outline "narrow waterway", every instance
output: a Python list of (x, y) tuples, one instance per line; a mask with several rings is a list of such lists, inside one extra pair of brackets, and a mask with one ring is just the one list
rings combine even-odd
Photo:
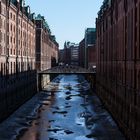
[(124, 136), (119, 130), (117, 126), (113, 120), (111, 116), (106, 110), (102, 104), (97, 96), (90, 90), (90, 86), (87, 82), (82, 75), (60, 75), (54, 79), (50, 84), (45, 87), (44, 91), (36, 95), (30, 100), (22, 106), (6, 120), (0, 124), (0, 140), (125, 140)]

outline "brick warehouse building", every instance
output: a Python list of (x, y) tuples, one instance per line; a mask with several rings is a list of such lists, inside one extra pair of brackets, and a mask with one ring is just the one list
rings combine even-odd
[[(96, 50), (91, 48), (97, 46), (95, 45), (96, 39), (96, 29), (94, 28), (87, 28), (85, 31), (85, 46), (84, 51), (85, 55), (83, 56), (85, 57), (84, 60), (85, 58), (84, 63), (84, 67), (88, 69), (90, 66), (91, 68), (91, 61), (93, 61), (94, 65), (96, 63), (96, 59), (92, 59), (92, 57), (89, 57), (92, 55), (93, 57), (96, 52), (93, 50)], [(90, 51), (91, 49), (91, 53)]]
[(103, 4), (98, 14), (98, 17), (96, 21), (97, 33), (97, 93), (111, 112), (124, 132), (128, 139), (133, 140), (139, 140), (140, 138), (140, 78), (140, 0), (114, 0), (116, 1), (108, 0), (104, 0)]
[(25, 6), (23, 0), (1, 0), (0, 3), (0, 115), (0, 121), (1, 121), (7, 117), (21, 105), (26, 101), (32, 97), (36, 92), (37, 94), (37, 87), (36, 85), (37, 81), (35, 67), (35, 35), (36, 37), (35, 31), (35, 27), (33, 15), (30, 10), (30, 6)]
[(94, 28), (87, 28), (85, 31), (85, 35), (84, 39), (79, 42), (79, 66), (84, 67), (88, 69), (90, 69), (94, 66), (96, 66), (96, 29)]
[[(37, 38), (36, 32), (36, 23), (34, 13), (31, 13), (29, 6), (26, 6), (24, 0), (0, 0), (0, 111), (1, 115), (0, 116), (0, 122), (8, 116), (14, 111), (21, 105), (35, 94), (37, 93), (37, 85), (36, 66), (35, 68), (36, 60), (36, 36)], [(48, 56), (49, 60), (44, 58), (43, 57), (43, 61), (47, 61), (51, 67), (53, 61), (53, 65), (57, 63), (58, 55), (58, 45), (56, 41), (55, 42), (55, 37), (50, 34), (48, 40), (45, 40), (47, 36), (43, 36), (43, 38), (39, 38), (37, 39), (44, 42), (43, 46), (47, 42), (49, 50), (43, 52), (43, 55)], [(54, 60), (55, 57), (55, 62)]]
[[(47, 32), (47, 29), (43, 28), (43, 34), (42, 38), (38, 38), (36, 32), (38, 29), (34, 15), (34, 13), (31, 13), (30, 8), (29, 6), (25, 6), (24, 1), (25, 0), (3, 0), (1, 1), (0, 2), (0, 73), (3, 75), (8, 75), (22, 72), (24, 71), (33, 70), (37, 67), (35, 67), (36, 63), (36, 38), (38, 41), (42, 41), (43, 50), (41, 54), (41, 60), (42, 66), (41, 70), (43, 70), (55, 65), (58, 61), (58, 44), (55, 40), (54, 36)], [(46, 26), (48, 27), (47, 23), (43, 21), (43, 25), (42, 27)]]
[(56, 65), (54, 64), (58, 62), (58, 46), (59, 48), (58, 44), (55, 39), (55, 36), (53, 36), (52, 37), (51, 32), (47, 23), (44, 17), (39, 14), (36, 18), (35, 20), (36, 22), (36, 69), (39, 70), (45, 70), (51, 68), (51, 67)]
[(27, 71), (29, 69), (35, 69), (35, 26), (34, 22), (33, 15), (30, 10), (30, 6), (25, 7), (22, 2), (21, 0), (20, 1), (16, 0), (12, 0), (8, 2), (8, 0), (2, 0), (0, 3), (0, 52), (0, 70), (2, 75), (12, 74), (15, 73), (23, 71)]
[(93, 46), (88, 47), (88, 69), (91, 70), (96, 70), (96, 44), (91, 45)]

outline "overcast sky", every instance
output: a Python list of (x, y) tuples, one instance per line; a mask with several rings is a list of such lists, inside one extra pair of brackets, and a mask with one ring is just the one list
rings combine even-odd
[(52, 32), (56, 37), (56, 39), (59, 44), (60, 48), (63, 48), (64, 42), (67, 41), (78, 43), (84, 38), (84, 33), (86, 28), (89, 27), (95, 27), (95, 20), (97, 16), (97, 14), (99, 10), (103, 0), (25, 0), (26, 4), (26, 5), (30, 5), (31, 9), (31, 11), (36, 13), (36, 15), (40, 13), (40, 14), (44, 16), (48, 23)]

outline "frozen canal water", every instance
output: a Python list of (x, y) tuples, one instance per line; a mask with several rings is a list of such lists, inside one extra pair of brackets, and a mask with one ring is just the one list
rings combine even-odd
[(0, 140), (123, 140), (125, 139), (123, 135), (119, 130), (117, 126), (110, 115), (106, 110), (98, 98), (94, 93), (89, 90), (89, 85), (83, 76), (77, 75), (60, 75), (52, 81), (46, 88), (44, 91), (36, 95), (30, 100), (22, 106), (6, 120), (0, 124)]

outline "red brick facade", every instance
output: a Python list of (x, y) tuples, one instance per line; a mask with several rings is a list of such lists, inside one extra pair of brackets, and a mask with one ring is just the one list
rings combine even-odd
[(9, 3), (8, 4), (8, 0), (3, 0), (1, 1), (0, 2), (0, 71), (1, 75), (5, 75), (14, 74), (18, 72), (21, 72), (29, 70), (34, 70), (35, 68), (35, 26), (34, 22), (33, 15), (30, 10), (29, 6), (20, 5), (22, 4), (18, 1), (9, 1)]
[(35, 20), (36, 26), (36, 70), (37, 70), (41, 71), (46, 70), (56, 65), (57, 62), (58, 64), (58, 50), (59, 46), (58, 43), (57, 43), (54, 35), (51, 35), (51, 33), (48, 25), (44, 17), (39, 14), (36, 18)]
[(99, 11), (99, 15), (96, 22), (97, 30), (97, 92), (106, 105), (112, 113), (114, 117), (117, 121), (120, 127), (121, 127), (128, 139), (135, 140), (139, 140), (140, 138), (140, 78), (140, 0), (119, 0), (111, 1), (107, 0), (103, 5)]
[(94, 69), (92, 68), (96, 66), (96, 44), (95, 44), (92, 46), (88, 47), (87, 51), (88, 49), (88, 68), (90, 69)]
[(87, 50), (87, 60), (85, 57), (85, 37), (79, 44), (79, 66), (84, 67), (85, 67), (85, 61), (89, 61), (87, 62), (88, 66), (87, 68), (90, 69), (92, 69), (94, 65), (95, 67), (96, 65), (96, 44), (94, 44), (88, 47)]
[[(1, 1), (0, 2), (0, 75), (9, 75), (19, 73), (25, 71), (37, 69), (38, 70), (44, 70), (50, 68), (55, 65), (58, 61), (58, 44), (55, 40), (55, 37), (49, 33), (47, 29), (43, 26), (48, 26), (41, 21), (40, 24), (41, 27), (38, 28), (38, 24), (35, 23), (34, 13), (31, 13), (30, 8), (30, 7), (25, 5), (23, 1), (24, 0), (10, 0), (8, 3), (8, 0), (3, 0)], [(39, 56), (40, 58), (38, 63), (38, 55), (41, 55)]]

